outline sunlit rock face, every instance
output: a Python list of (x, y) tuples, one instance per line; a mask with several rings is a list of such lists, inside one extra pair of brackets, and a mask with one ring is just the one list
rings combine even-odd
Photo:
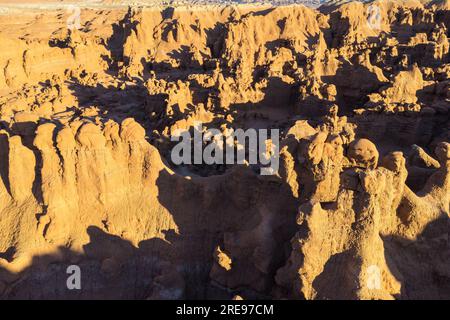
[[(18, 9), (0, 0), (0, 296), (5, 299), (98, 298), (142, 299), (432, 299), (450, 299), (449, 209), (450, 197), (450, 88), (449, 31), (450, 11), (448, 1), (385, 1), (340, 3), (330, 2), (317, 8), (302, 5), (274, 6), (269, 4), (233, 5), (153, 6), (127, 6), (126, 2), (107, 1), (94, 4), (78, 3), (80, 10), (68, 11), (49, 1), (40, 9)], [(262, 165), (250, 163), (251, 149), (242, 163), (174, 163), (172, 156), (177, 131), (202, 134), (211, 129), (227, 139), (236, 129), (279, 130), (279, 167), (270, 175), (262, 175)], [(72, 271), (81, 273), (81, 283), (72, 282)], [(212, 145), (212, 139), (199, 142), (203, 149)]]

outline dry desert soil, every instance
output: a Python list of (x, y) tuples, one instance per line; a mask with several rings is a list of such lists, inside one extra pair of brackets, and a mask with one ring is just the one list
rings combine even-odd
[[(450, 0), (424, 1), (375, 0), (367, 3), (338, 1), (315, 6), (296, 3), (282, 5), (209, 1), (188, 2), (132, 1), (1, 1), (0, 13), (0, 297), (4, 299), (349, 299), (450, 299), (449, 203), (450, 199), (450, 57), (449, 52)], [(232, 138), (232, 150), (243, 147), (246, 160), (239, 163), (178, 163), (173, 157), (176, 133), (206, 133), (215, 128), (216, 137), (200, 141), (200, 148), (214, 147), (216, 155), (224, 150), (217, 137), (232, 137), (234, 130), (275, 131), (280, 135), (264, 141), (278, 160), (278, 169), (264, 176), (265, 164), (251, 162), (253, 151)], [(82, 271), (82, 290), (67, 290), (67, 267), (75, 265)]]

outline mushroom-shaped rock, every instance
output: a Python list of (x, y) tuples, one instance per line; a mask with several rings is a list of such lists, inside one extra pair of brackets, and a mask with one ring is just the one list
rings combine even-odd
[(350, 161), (353, 166), (373, 169), (377, 167), (379, 155), (379, 153), (374, 143), (367, 139), (358, 139), (350, 143), (347, 155)]

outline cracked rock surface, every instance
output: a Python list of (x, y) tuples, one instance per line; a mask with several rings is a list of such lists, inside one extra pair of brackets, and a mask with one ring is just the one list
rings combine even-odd
[[(448, 0), (430, 2), (381, 0), (370, 2), (327, 3), (316, 9), (301, 5), (220, 5), (208, 6), (83, 8), (79, 30), (66, 28), (70, 13), (63, 9), (27, 9), (20, 13), (2, 13), (0, 22), (0, 297), (4, 299), (97, 298), (143, 299), (263, 299), (450, 299), (449, 207), (450, 203), (450, 61), (449, 50), (450, 8)], [(175, 165), (170, 158), (175, 131), (192, 129), (197, 121), (226, 135), (231, 129), (280, 129), (280, 168), (275, 176), (260, 176), (258, 167), (250, 165)], [(82, 290), (66, 290), (67, 266), (79, 265), (82, 276)], [(379, 8), (378, 24), (371, 24), (370, 6)]]

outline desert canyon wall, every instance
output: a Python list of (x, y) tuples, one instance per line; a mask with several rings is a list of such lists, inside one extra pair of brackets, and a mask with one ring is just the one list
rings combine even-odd
[[(328, 4), (316, 9), (301, 5), (283, 6), (217, 6), (81, 10), (81, 29), (68, 29), (66, 10), (14, 13), (0, 15), (0, 296), (6, 299), (26, 298), (229, 299), (238, 295), (246, 299), (450, 299), (449, 203), (450, 199), (450, 70), (449, 47), (450, 9), (449, 0), (432, 2), (379, 0), (369, 3)], [(232, 128), (276, 128), (281, 131), (280, 168), (275, 176), (261, 176), (256, 165), (174, 165), (169, 157), (174, 144), (170, 137), (178, 129), (190, 130), (196, 121), (225, 133)], [(75, 264), (81, 266), (83, 290), (66, 290), (66, 267)], [(369, 23), (368, 6), (377, 6), (380, 19), (375, 27)], [(374, 272), (379, 275), (379, 284), (366, 284)]]

